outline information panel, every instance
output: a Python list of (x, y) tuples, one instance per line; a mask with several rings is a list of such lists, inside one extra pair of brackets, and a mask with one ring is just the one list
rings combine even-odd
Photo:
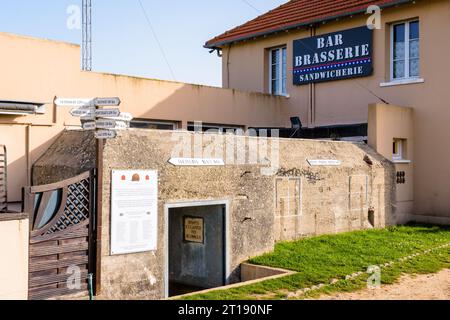
[(158, 222), (158, 176), (157, 171), (145, 171), (141, 170), (123, 171), (114, 171), (112, 173), (111, 200), (111, 255), (134, 253), (152, 251), (157, 250)]
[(203, 218), (191, 217), (184, 217), (184, 241), (189, 242), (200, 243), (204, 243), (204, 220)]

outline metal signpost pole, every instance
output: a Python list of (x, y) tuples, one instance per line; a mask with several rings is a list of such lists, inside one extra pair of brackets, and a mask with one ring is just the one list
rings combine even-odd
[[(101, 257), (102, 235), (102, 228), (103, 200), (102, 192), (103, 188), (103, 157), (104, 143), (103, 139), (96, 139), (96, 173), (97, 185), (96, 214), (97, 218), (96, 241), (96, 262), (95, 266), (96, 270), (95, 285), (95, 294), (100, 296), (101, 292)], [(96, 112), (98, 109), (98, 105), (95, 108)]]
[(95, 228), (94, 232), (95, 244), (94, 242), (95, 254), (95, 286), (95, 295), (101, 295), (101, 258), (102, 240), (103, 190), (103, 163), (104, 139), (114, 139), (117, 135), (116, 131), (128, 128), (133, 116), (128, 113), (121, 113), (120, 110), (115, 108), (105, 109), (100, 108), (106, 106), (118, 107), (121, 103), (120, 98), (115, 97), (113, 98), (97, 98), (93, 99), (67, 98), (59, 98), (55, 99), (55, 105), (62, 107), (70, 107), (74, 108), (69, 112), (72, 116), (81, 118), (83, 120), (82, 127), (84, 131), (91, 130), (95, 132), (96, 142), (96, 186), (95, 205), (95, 215), (92, 216), (96, 219), (94, 224)]

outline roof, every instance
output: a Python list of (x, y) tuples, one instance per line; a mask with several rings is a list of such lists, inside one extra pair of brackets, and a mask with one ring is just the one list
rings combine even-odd
[(370, 5), (377, 5), (383, 8), (406, 3), (413, 2), (413, 0), (315, 0), (292, 0), (244, 24), (222, 34), (208, 41), (205, 45), (206, 48), (217, 48), (233, 42), (252, 39), (256, 37), (309, 25), (355, 14), (365, 13), (367, 9)]

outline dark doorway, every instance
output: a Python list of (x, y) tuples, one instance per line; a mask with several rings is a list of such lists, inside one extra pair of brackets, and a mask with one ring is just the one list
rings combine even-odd
[(169, 296), (181, 295), (206, 289), (218, 287), (225, 285), (225, 275), (226, 271), (225, 262), (225, 205), (213, 205), (209, 206), (199, 206), (193, 207), (173, 208), (169, 210)]

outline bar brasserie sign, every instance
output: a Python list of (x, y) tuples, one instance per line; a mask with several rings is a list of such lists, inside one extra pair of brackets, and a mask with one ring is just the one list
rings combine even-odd
[(372, 37), (374, 32), (366, 27), (361, 27), (352, 29), (294, 41), (294, 56), (293, 73), (294, 85), (302, 85), (313, 83), (338, 80), (352, 78), (369, 76), (373, 73), (372, 52), (373, 42)]

